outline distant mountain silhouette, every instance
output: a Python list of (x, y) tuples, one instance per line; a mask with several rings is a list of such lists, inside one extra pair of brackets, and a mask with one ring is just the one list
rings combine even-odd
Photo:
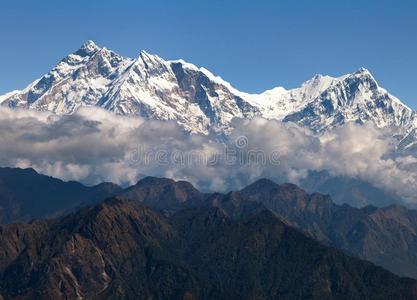
[(307, 177), (300, 181), (300, 186), (310, 192), (317, 192), (331, 195), (333, 201), (337, 204), (347, 204), (354, 207), (363, 207), (369, 205), (380, 207), (391, 205), (393, 203), (402, 203), (402, 199), (385, 190), (383, 190), (365, 181), (350, 177), (344, 176), (333, 176), (325, 171), (318, 172), (310, 171)]
[(103, 183), (92, 187), (88, 187), (76, 182), (65, 182), (61, 180), (47, 176), (39, 174), (33, 169), (5, 168), (0, 168), (0, 223), (10, 223), (20, 221), (28, 221), (34, 218), (38, 218), (51, 217), (66, 213), (83, 205), (95, 203), (120, 191), (120, 187), (111, 183)]

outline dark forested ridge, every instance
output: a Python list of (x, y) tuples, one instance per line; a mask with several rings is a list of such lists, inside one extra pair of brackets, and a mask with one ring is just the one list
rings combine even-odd
[(228, 200), (223, 199), (220, 204), (182, 210), (168, 217), (162, 215), (139, 202), (126, 200), (118, 197), (109, 199), (100, 204), (57, 219), (21, 224), (5, 225), (0, 232), (0, 255), (1, 293), (4, 299), (109, 299), (349, 299), (417, 299), (417, 281), (400, 277), (370, 263), (347, 255), (340, 251), (322, 244), (284, 223), (271, 211), (258, 207), (255, 213), (247, 214), (241, 208), (246, 205), (246, 201), (230, 204)]
[[(187, 182), (162, 178), (146, 177), (134, 185), (125, 189), (108, 183), (89, 188), (75, 182), (65, 182), (39, 174), (30, 169), (5, 169), (0, 169), (0, 200), (2, 223), (39, 219), (28, 222), (0, 226), (0, 255), (1, 293), (4, 298), (91, 298), (95, 295), (99, 298), (194, 299), (414, 299), (416, 290), (415, 281), (411, 279), (402, 279), (396, 276), (417, 277), (417, 212), (400, 206), (356, 208), (335, 204), (329, 196), (316, 193), (310, 194), (292, 184), (277, 184), (269, 180), (262, 179), (241, 190), (224, 194), (216, 193), (210, 194), (202, 193)], [(387, 271), (371, 263), (384, 267)]]

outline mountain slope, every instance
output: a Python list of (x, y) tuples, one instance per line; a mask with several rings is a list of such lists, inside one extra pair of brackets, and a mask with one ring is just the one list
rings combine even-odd
[(267, 180), (260, 180), (238, 192), (242, 198), (260, 203), (277, 214), (292, 225), (308, 233), (315, 238), (371, 261), (403, 276), (417, 277), (417, 211), (398, 206), (391, 206), (380, 208), (369, 206), (360, 209), (344, 205), (334, 204), (329, 196), (323, 195), (317, 193), (309, 194), (295, 185), (289, 184), (279, 185)]
[(410, 279), (402, 279), (370, 263), (346, 255), (339, 251), (322, 245), (283, 223), (273, 214), (265, 210), (249, 218), (234, 220), (218, 207), (212, 207), (183, 211), (168, 219), (154, 212), (142, 204), (113, 198), (99, 205), (56, 220), (38, 221), (31, 224), (5, 226), (0, 228), (0, 293), (3, 298), (26, 299), (31, 298), (54, 299), (73, 299), (77, 298), (98, 299), (274, 299), (412, 299), (417, 297), (417, 281)]

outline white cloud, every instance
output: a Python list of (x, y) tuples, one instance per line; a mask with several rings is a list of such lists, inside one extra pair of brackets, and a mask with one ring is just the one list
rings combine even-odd
[(278, 121), (260, 119), (239, 120), (234, 123), (235, 128), (228, 137), (219, 142), (212, 136), (189, 135), (173, 122), (146, 121), (140, 118), (119, 117), (98, 108), (83, 108), (73, 115), (57, 116), (51, 114), (0, 108), (0, 166), (34, 167), (39, 172), (69, 180), (77, 180), (92, 184), (104, 181), (110, 181), (121, 184), (132, 184), (142, 175), (163, 176), (190, 181), (202, 189), (224, 191), (239, 188), (261, 177), (269, 177), (275, 180), (297, 182), (306, 176), (309, 170), (328, 170), (331, 174), (349, 176), (370, 182), (377, 186), (397, 193), (412, 202), (417, 190), (416, 158), (411, 156), (395, 157), (389, 155), (396, 145), (389, 132), (365, 125), (348, 124), (320, 137), (316, 137), (308, 131), (291, 124), (283, 124)]

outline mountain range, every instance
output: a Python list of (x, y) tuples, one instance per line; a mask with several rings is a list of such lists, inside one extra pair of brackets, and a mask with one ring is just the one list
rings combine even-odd
[(225, 210), (231, 218), (253, 217), (264, 210), (268, 210), (286, 224), (298, 230), (325, 245), (338, 248), (350, 255), (354, 255), (383, 267), (398, 275), (417, 278), (417, 211), (396, 205), (379, 208), (372, 206), (357, 208), (345, 204), (341, 205), (334, 203), (330, 196), (317, 193), (310, 194), (293, 184), (278, 184), (266, 179), (259, 180), (243, 189), (225, 194), (217, 193), (202, 193), (186, 181), (176, 181), (164, 178), (146, 177), (133, 186), (124, 188), (108, 183), (93, 187), (87, 187), (75, 182), (66, 182), (39, 174), (30, 169), (8, 169), (0, 169), (0, 175), (8, 175), (0, 178), (0, 209), (1, 223), (25, 222), (30, 225), (18, 225), (28, 229), (34, 223), (47, 223), (53, 221), (35, 221), (31, 219), (56, 219), (90, 206), (96, 205), (106, 198), (116, 196), (120, 198), (142, 203), (165, 218), (171, 218), (182, 211), (215, 207)]
[(415, 143), (416, 113), (380, 86), (368, 70), (361, 68), (354, 73), (336, 77), (317, 75), (304, 83), (298, 88), (288, 90), (279, 86), (259, 94), (252, 94), (239, 91), (222, 79), (214, 75), (209, 71), (182, 60), (166, 60), (143, 51), (134, 59), (124, 57), (104, 47), (99, 47), (92, 41), (88, 41), (79, 49), (61, 60), (52, 70), (20, 91), (14, 91), (0, 97), (1, 105), (16, 108), (29, 108), (61, 114), (72, 113), (82, 106), (94, 106), (103, 108), (121, 115), (135, 115), (158, 120), (174, 120), (189, 132), (207, 134), (211, 132), (222, 133), (230, 131), (233, 118), (250, 118), (258, 116), (268, 119), (275, 119), (294, 122), (307, 127), (318, 133), (334, 128), (349, 122), (365, 123), (370, 120), (379, 127), (391, 127), (403, 142), (401, 145), (404, 150)]
[[(236, 201), (232, 199), (221, 201), (221, 205), (209, 205), (198, 208), (182, 210), (167, 218), (138, 201), (130, 201), (120, 198), (110, 198), (102, 203), (53, 220), (40, 220), (27, 224), (16, 224), (0, 227), (0, 294), (3, 299), (232, 299), (415, 299), (417, 295), (417, 280), (398, 277), (381, 268), (320, 243), (281, 221), (275, 214), (260, 207), (257, 211), (241, 209), (247, 202), (241, 201), (236, 212)], [(241, 211), (251, 211), (250, 215)]]

